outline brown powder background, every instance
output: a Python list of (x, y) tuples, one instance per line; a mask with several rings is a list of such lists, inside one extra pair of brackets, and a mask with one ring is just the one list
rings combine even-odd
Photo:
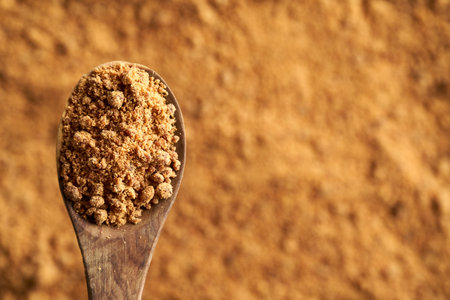
[(230, 0), (137, 2), (83, 1), (26, 1), (0, 0), (0, 299), (79, 299), (87, 296), (80, 252), (58, 189), (55, 162), (55, 140), (57, 125), (70, 92), (81, 75), (103, 62), (119, 59), (148, 65), (163, 76), (178, 98), (185, 117), (188, 151), (185, 175), (177, 201), (167, 221), (154, 256), (144, 293), (145, 299), (450, 299), (450, 4), (448, 0), (349, 1), (234, 1)]

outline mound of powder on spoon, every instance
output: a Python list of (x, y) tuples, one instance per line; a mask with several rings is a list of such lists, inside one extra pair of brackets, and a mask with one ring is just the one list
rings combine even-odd
[(60, 172), (65, 196), (73, 202), (74, 209), (83, 217), (99, 224), (103, 223), (120, 226), (127, 222), (139, 223), (143, 209), (150, 209), (152, 205), (172, 195), (171, 179), (175, 177), (180, 167), (175, 145), (179, 139), (175, 134), (175, 105), (165, 103), (168, 93), (164, 84), (148, 74), (145, 70), (133, 65), (117, 63), (98, 67), (82, 77), (69, 99), (61, 124), (62, 138), (60, 153)]

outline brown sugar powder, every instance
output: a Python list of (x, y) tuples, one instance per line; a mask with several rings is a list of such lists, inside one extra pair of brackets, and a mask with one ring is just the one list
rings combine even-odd
[(127, 222), (138, 223), (143, 209), (150, 209), (152, 204), (157, 204), (160, 200), (169, 198), (173, 192), (171, 181), (180, 167), (175, 145), (179, 138), (175, 133), (175, 105), (166, 103), (167, 88), (160, 80), (150, 77), (146, 71), (132, 65), (123, 63), (116, 63), (98, 67), (82, 77), (69, 99), (68, 104), (62, 118), (62, 139), (60, 157), (60, 170), (65, 196), (73, 202), (74, 209), (82, 216), (99, 224), (103, 223), (120, 226)]

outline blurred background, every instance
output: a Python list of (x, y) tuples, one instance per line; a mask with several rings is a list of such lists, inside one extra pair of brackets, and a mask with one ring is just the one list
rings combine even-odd
[(187, 165), (179, 196), (163, 230), (150, 270), (142, 299), (450, 299), (450, 0), (245, 1), (225, 0), (185, 1), (38, 1), (0, 0), (0, 299), (87, 299), (87, 294), (80, 251), (58, 188), (55, 163), (55, 140), (57, 124), (71, 90), (82, 74), (102, 63), (116, 59), (145, 64), (163, 76), (177, 96), (184, 115), (188, 142)]

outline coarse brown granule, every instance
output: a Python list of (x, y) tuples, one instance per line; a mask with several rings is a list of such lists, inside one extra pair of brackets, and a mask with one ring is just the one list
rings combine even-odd
[(171, 178), (175, 177), (180, 165), (174, 144), (180, 139), (175, 134), (175, 107), (171, 104), (166, 104), (166, 86), (157, 79), (150, 77), (147, 72), (137, 67), (122, 63), (117, 63), (111, 65), (98, 67), (82, 77), (70, 98), (62, 119), (62, 143), (60, 155), (61, 173), (65, 194), (74, 204), (75, 210), (83, 216), (99, 224), (105, 223), (119, 226), (128, 222), (139, 223), (143, 208), (148, 209), (160, 199), (168, 199), (173, 193)]

